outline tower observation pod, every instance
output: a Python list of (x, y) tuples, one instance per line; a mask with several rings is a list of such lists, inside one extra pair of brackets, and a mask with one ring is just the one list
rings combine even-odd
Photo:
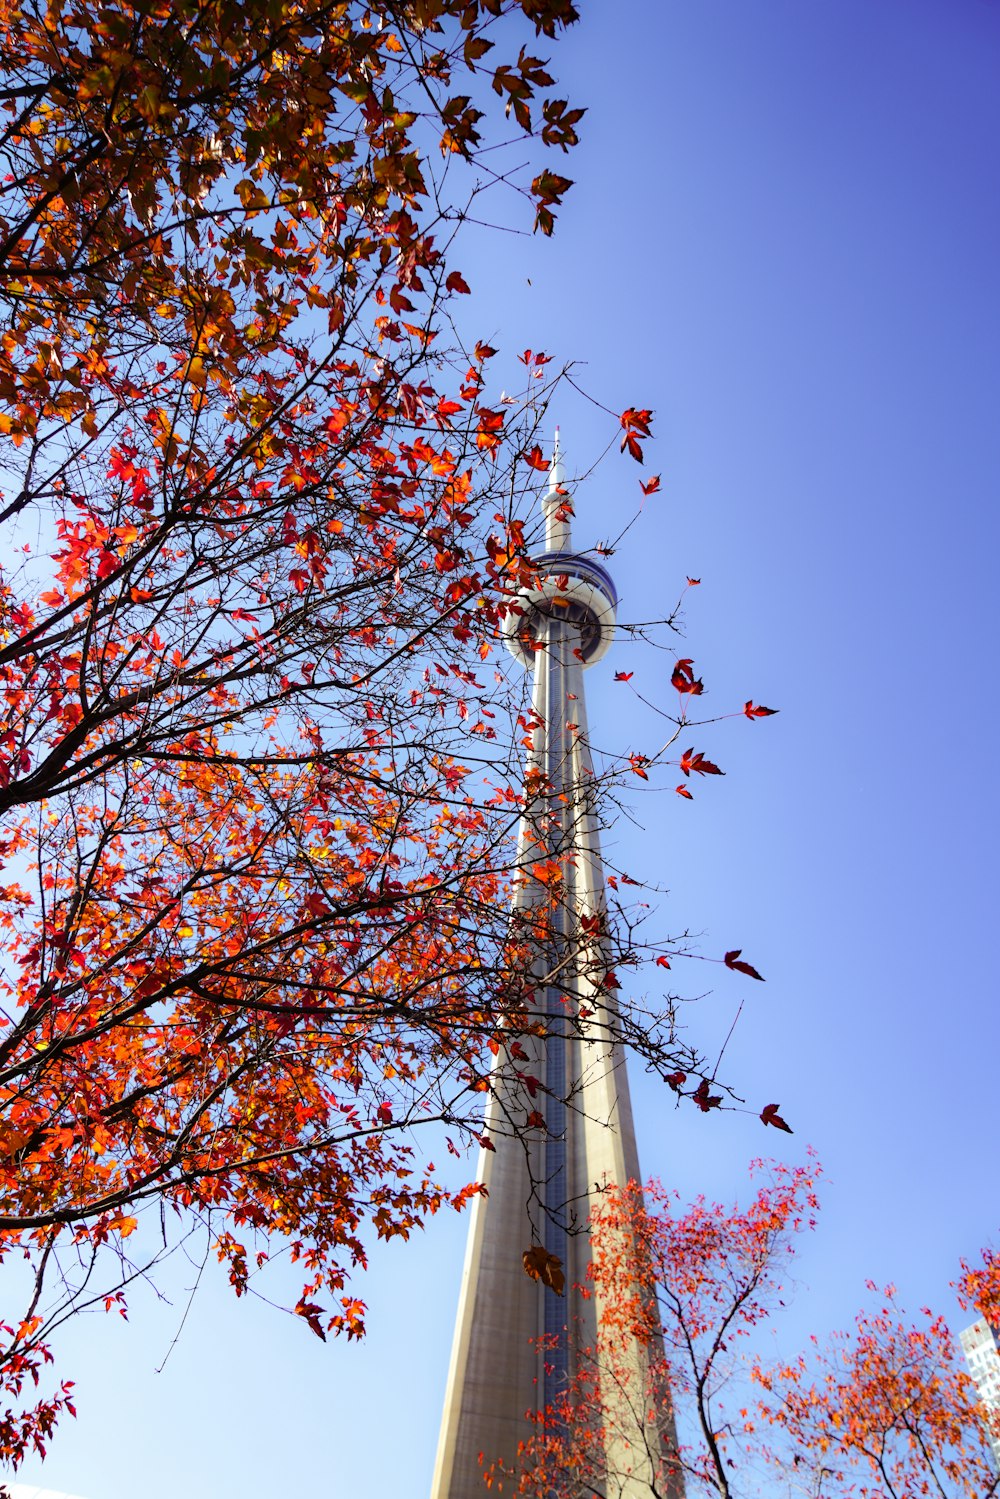
[[(545, 550), (531, 559), (538, 578), (506, 620), (506, 647), (532, 674), (532, 741), (525, 770), (526, 804), (519, 831), (518, 871), (511, 914), (512, 931), (533, 934), (526, 964), (536, 1024), (495, 1058), (484, 1131), (493, 1148), (481, 1152), (477, 1175), (487, 1190), (470, 1208), (469, 1233), (431, 1499), (476, 1499), (485, 1494), (484, 1473), (494, 1462), (516, 1463), (519, 1444), (538, 1430), (526, 1413), (554, 1406), (571, 1390), (585, 1359), (592, 1388), (595, 1362), (602, 1406), (612, 1417), (604, 1422), (608, 1499), (646, 1499), (653, 1492), (684, 1499), (682, 1478), (664, 1479), (663, 1457), (675, 1448), (674, 1432), (649, 1421), (649, 1343), (616, 1349), (614, 1376), (602, 1367), (597, 1331), (601, 1308), (595, 1295), (580, 1295), (589, 1256), (587, 1224), (603, 1188), (640, 1180), (625, 1064), (602, 933), (606, 906), (584, 692), (584, 670), (604, 657), (614, 638), (618, 598), (607, 569), (572, 548), (570, 498), (566, 488), (557, 435), (544, 501)], [(563, 1289), (526, 1275), (522, 1256), (534, 1246), (561, 1263)], [(622, 1275), (625, 1288), (641, 1279), (634, 1248), (623, 1244)], [(530, 876), (540, 858), (559, 871), (554, 885)]]

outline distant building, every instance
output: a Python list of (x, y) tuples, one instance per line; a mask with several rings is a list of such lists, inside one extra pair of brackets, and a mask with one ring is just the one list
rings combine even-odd
[[(960, 1332), (960, 1341), (970, 1373), (979, 1391), (983, 1404), (1000, 1416), (1000, 1352), (996, 1337), (985, 1317)], [(1000, 1466), (1000, 1436), (993, 1436), (992, 1443), (995, 1458)]]

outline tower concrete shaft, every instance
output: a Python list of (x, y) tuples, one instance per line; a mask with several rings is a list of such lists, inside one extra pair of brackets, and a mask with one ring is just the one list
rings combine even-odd
[[(508, 647), (533, 672), (532, 743), (526, 765), (526, 807), (519, 834), (519, 879), (513, 904), (512, 930), (543, 935), (531, 938), (529, 980), (540, 1035), (518, 1033), (517, 1047), (496, 1057), (484, 1131), (495, 1149), (482, 1151), (478, 1175), (488, 1191), (473, 1206), (431, 1499), (476, 1499), (485, 1492), (483, 1470), (497, 1460), (510, 1463), (533, 1428), (525, 1414), (552, 1404), (573, 1384), (580, 1350), (596, 1348), (599, 1304), (573, 1290), (585, 1278), (588, 1250), (586, 1227), (601, 1188), (640, 1179), (623, 1051), (617, 1040), (617, 1013), (603, 938), (605, 895), (583, 682), (584, 668), (604, 656), (613, 635), (618, 596), (604, 567), (572, 551), (569, 507), (556, 447), (545, 501), (546, 551), (535, 559), (539, 585), (522, 597), (522, 613), (509, 619)], [(609, 1467), (636, 1475), (618, 1484), (614, 1496), (650, 1495), (641, 1453), (647, 1442), (658, 1443), (663, 1433), (647, 1430), (645, 1380), (648, 1350), (636, 1346), (630, 1402), (641, 1414), (628, 1455), (609, 1454)], [(533, 1244), (558, 1257), (565, 1272), (565, 1295), (526, 1275), (521, 1256)], [(541, 1111), (545, 1130), (527, 1122)], [(555, 881), (534, 876), (555, 867)]]

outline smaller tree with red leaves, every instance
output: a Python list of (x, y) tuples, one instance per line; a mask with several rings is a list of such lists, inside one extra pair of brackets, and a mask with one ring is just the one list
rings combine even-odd
[[(536, 1499), (669, 1499), (713, 1495), (731, 1499), (785, 1492), (815, 1499), (862, 1499), (990, 1499), (1000, 1487), (989, 1449), (1000, 1419), (981, 1403), (943, 1318), (926, 1309), (913, 1321), (897, 1306), (894, 1287), (881, 1292), (876, 1310), (860, 1312), (851, 1331), (811, 1341), (808, 1353), (785, 1363), (767, 1363), (752, 1349), (752, 1336), (783, 1302), (783, 1287), (801, 1235), (815, 1226), (821, 1170), (812, 1160), (805, 1166), (753, 1163), (760, 1183), (748, 1208), (728, 1208), (700, 1199), (685, 1212), (660, 1184), (608, 1191), (591, 1225), (592, 1259), (585, 1292), (599, 1303), (597, 1346), (580, 1351), (578, 1374), (560, 1402), (533, 1415), (534, 1429), (512, 1469), (496, 1464), (486, 1472), (487, 1484)], [(999, 1310), (995, 1256), (985, 1253), (983, 1267), (964, 1266), (959, 1292), (986, 1314)], [(644, 1348), (645, 1383), (637, 1389), (635, 1346)]]
[(897, 1304), (895, 1287), (880, 1289), (871, 1281), (867, 1288), (879, 1298), (875, 1310), (859, 1312), (853, 1331), (836, 1334), (825, 1347), (815, 1342), (809, 1356), (773, 1370), (754, 1365), (754, 1376), (770, 1398), (760, 1403), (760, 1414), (789, 1441), (790, 1448), (771, 1456), (785, 1470), (801, 1470), (802, 1487), (810, 1496), (857, 1495), (859, 1499), (907, 1499), (919, 1495), (937, 1495), (941, 1499), (988, 1499), (1000, 1486), (990, 1454), (991, 1413), (980, 1401), (943, 1317), (923, 1307), (918, 1320), (910, 1320)]
[(963, 1261), (959, 1280), (956, 1287), (962, 1308), (972, 1307), (984, 1317), (996, 1333), (1000, 1328), (1000, 1253), (990, 1247), (982, 1251), (981, 1264), (973, 1265)]

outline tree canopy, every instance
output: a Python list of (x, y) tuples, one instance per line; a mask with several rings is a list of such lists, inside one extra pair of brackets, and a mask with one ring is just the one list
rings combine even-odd
[[(609, 1190), (592, 1220), (591, 1262), (584, 1291), (599, 1307), (597, 1345), (581, 1350), (576, 1378), (557, 1403), (533, 1414), (533, 1430), (514, 1465), (484, 1464), (486, 1487), (540, 1499), (676, 1499), (680, 1495), (735, 1499), (778, 1494), (816, 1499), (988, 1499), (1000, 1490), (995, 1454), (1000, 1446), (1000, 1413), (983, 1403), (944, 1318), (927, 1307), (912, 1317), (900, 1306), (895, 1288), (868, 1284), (868, 1301), (849, 1330), (813, 1337), (805, 1350), (789, 1358), (766, 1352), (761, 1334), (787, 1303), (798, 1244), (816, 1226), (822, 1173), (813, 1158), (800, 1167), (754, 1162), (757, 1188), (745, 1208), (698, 1200), (686, 1208), (658, 1183)], [(962, 1265), (958, 1298), (1000, 1329), (994, 1252), (987, 1250), (975, 1265)], [(638, 1338), (648, 1358), (640, 1380), (633, 1349)]]
[[(560, 883), (543, 841), (517, 854), (523, 747), (536, 728), (498, 641), (532, 579), (543, 414), (559, 371), (546, 354), (525, 350), (523, 391), (504, 399), (490, 388), (491, 346), (464, 338), (461, 230), (488, 193), (500, 216), (548, 235), (569, 180), (558, 171), (584, 111), (558, 95), (546, 53), (577, 14), (567, 0), (132, 0), (106, 8), (87, 0), (24, 1), (0, 16), (0, 682), (0, 927), (5, 935), (0, 1040), (0, 1257), (28, 1272), (23, 1310), (3, 1326), (0, 1456), (15, 1463), (47, 1437), (71, 1387), (24, 1401), (47, 1360), (51, 1330), (82, 1304), (122, 1305), (126, 1288), (194, 1222), (209, 1236), (238, 1294), (278, 1240), (303, 1269), (297, 1312), (317, 1334), (363, 1332), (365, 1306), (349, 1275), (365, 1261), (367, 1235), (406, 1236), (445, 1202), (460, 1207), (479, 1186), (446, 1187), (415, 1144), (414, 1126), (432, 1122), (477, 1141), (492, 1068), (517, 1069), (517, 1036), (540, 1034), (520, 934), (504, 915), (512, 881), (538, 880), (555, 910)], [(720, 1105), (714, 1074), (674, 1032), (670, 1003), (588, 1015), (589, 1034), (610, 1028), (701, 1110)], [(592, 951), (599, 990), (639, 953), (635, 932), (606, 925)], [(607, 413), (609, 439), (641, 462), (651, 413)], [(674, 669), (680, 723), (702, 687), (686, 657)], [(625, 754), (607, 780), (645, 776), (655, 757)], [(686, 778), (720, 772), (694, 748), (677, 761)], [(550, 788), (534, 783), (526, 793), (542, 809)], [(734, 949), (725, 965), (759, 978)]]
[[(47, 1357), (46, 1329), (96, 1290), (114, 1300), (151, 1249), (124, 1250), (144, 1207), (159, 1201), (208, 1224), (238, 1292), (246, 1284), (250, 1236), (282, 1235), (304, 1267), (299, 1311), (317, 1332), (362, 1330), (363, 1302), (345, 1289), (351, 1264), (364, 1261), (363, 1220), (381, 1235), (406, 1234), (443, 1201), (462, 1202), (415, 1159), (406, 1126), (432, 1118), (475, 1130), (493, 1037), (517, 997), (504, 991), (501, 912), (519, 803), (504, 718), (511, 692), (490, 661), (498, 623), (528, 565), (519, 497), (536, 470), (521, 458), (533, 416), (489, 407), (483, 395), (489, 348), (463, 351), (447, 309), (469, 290), (448, 251), (478, 183), (469, 175), (491, 123), (555, 148), (572, 146), (580, 113), (556, 98), (532, 43), (553, 39), (576, 15), (569, 2), (171, 3), (15, 5), (3, 13), (0, 220), (0, 511), (8, 538), (0, 590), (0, 805), (3, 811), (4, 1026), (0, 1044), (0, 1252), (27, 1254), (34, 1282), (0, 1362), (13, 1397)], [(0, 1446), (15, 1461), (50, 1428), (65, 1391), (25, 1414), (9, 1410)], [(517, 184), (546, 232), (566, 180), (545, 169)]]

